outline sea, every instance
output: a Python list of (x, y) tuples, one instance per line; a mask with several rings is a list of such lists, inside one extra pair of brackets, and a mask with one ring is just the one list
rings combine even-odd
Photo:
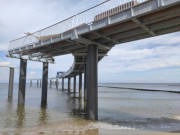
[(75, 94), (72, 89), (70, 93), (67, 90), (67, 84), (65, 85), (65, 89), (63, 92), (60, 84), (57, 90), (53, 84), (52, 88), (48, 88), (48, 102), (46, 108), (41, 108), (41, 87), (37, 87), (35, 83), (31, 88), (29, 84), (26, 84), (26, 89), (25, 106), (18, 106), (18, 84), (14, 84), (13, 98), (8, 100), (8, 84), (0, 84), (0, 134), (7, 135), (54, 135), (120, 135), (136, 135), (143, 134), (141, 135), (161, 134), (165, 135), (176, 134), (180, 134), (180, 84), (169, 83), (98, 83), (98, 121), (89, 121), (85, 119), (86, 111), (85, 113), (86, 102), (84, 102), (84, 98), (79, 95), (77, 85), (77, 91)]

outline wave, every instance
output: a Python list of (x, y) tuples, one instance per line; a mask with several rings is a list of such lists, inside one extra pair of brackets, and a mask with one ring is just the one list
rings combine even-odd
[(121, 87), (107, 86), (97, 86), (100, 87), (112, 88), (123, 89), (127, 89), (141, 91), (145, 91), (158, 92), (162, 92), (175, 93), (180, 94), (180, 91), (167, 90), (163, 90), (149, 89), (137, 88), (133, 88)]

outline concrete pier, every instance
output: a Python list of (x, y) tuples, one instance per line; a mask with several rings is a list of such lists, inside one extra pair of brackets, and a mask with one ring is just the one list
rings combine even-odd
[(58, 89), (58, 79), (56, 79), (56, 89)]
[(52, 80), (50, 80), (50, 88), (52, 88)]
[(41, 82), (39, 83), (41, 88), (42, 84), (41, 80), (38, 81), (40, 81)]
[(41, 102), (41, 106), (44, 107), (47, 105), (47, 91), (48, 77), (48, 63), (44, 62), (43, 63), (43, 68), (42, 83), (42, 95)]
[(9, 99), (12, 99), (13, 95), (13, 91), (14, 77), (14, 68), (10, 67), (9, 79), (9, 83), (8, 96)]
[(84, 73), (84, 101), (88, 100), (87, 99), (87, 74), (86, 76), (87, 72), (86, 66), (85, 64)]
[(37, 87), (39, 87), (39, 80), (37, 80)]
[(32, 87), (32, 80), (30, 80), (30, 87)]
[(62, 89), (64, 92), (64, 78), (62, 78)]
[(96, 45), (90, 45), (88, 46), (88, 50), (87, 67), (87, 83), (88, 81), (87, 86), (87, 119), (92, 120), (98, 120), (98, 94), (97, 87), (98, 79), (97, 72), (98, 56), (98, 49)]
[(72, 91), (71, 90), (71, 77), (69, 77), (68, 80), (68, 92)]
[(18, 99), (18, 104), (20, 105), (24, 105), (25, 101), (25, 95), (26, 81), (26, 76), (27, 64), (27, 60), (21, 59), (20, 60), (20, 71), (19, 80), (19, 84)]
[(80, 71), (79, 76), (79, 94), (82, 95), (82, 73)]
[(75, 94), (76, 92), (76, 76), (74, 76), (74, 88), (73, 86), (74, 90), (73, 90)]

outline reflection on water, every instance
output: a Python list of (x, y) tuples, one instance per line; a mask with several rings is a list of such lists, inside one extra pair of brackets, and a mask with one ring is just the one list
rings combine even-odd
[(46, 108), (42, 108), (40, 109), (39, 118), (39, 125), (44, 125), (48, 123), (49, 116), (48, 115)]
[(25, 123), (25, 106), (23, 105), (18, 105), (17, 108), (17, 116), (16, 127), (19, 128), (23, 127), (24, 121)]

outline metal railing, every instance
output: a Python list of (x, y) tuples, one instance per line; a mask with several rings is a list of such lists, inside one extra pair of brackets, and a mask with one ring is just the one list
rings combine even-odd
[(64, 20), (53, 25), (26, 36), (20, 38), (15, 40), (10, 41), (9, 46), (9, 51), (20, 47), (24, 47), (30, 45), (34, 43), (37, 43), (41, 41), (46, 40), (60, 36), (60, 34), (71, 30), (75, 28), (80, 27), (86, 26), (93, 23), (94, 22), (102, 19), (117, 13), (130, 8), (134, 6), (142, 3), (149, 0), (107, 0), (102, 3), (86, 10), (67, 19)]

